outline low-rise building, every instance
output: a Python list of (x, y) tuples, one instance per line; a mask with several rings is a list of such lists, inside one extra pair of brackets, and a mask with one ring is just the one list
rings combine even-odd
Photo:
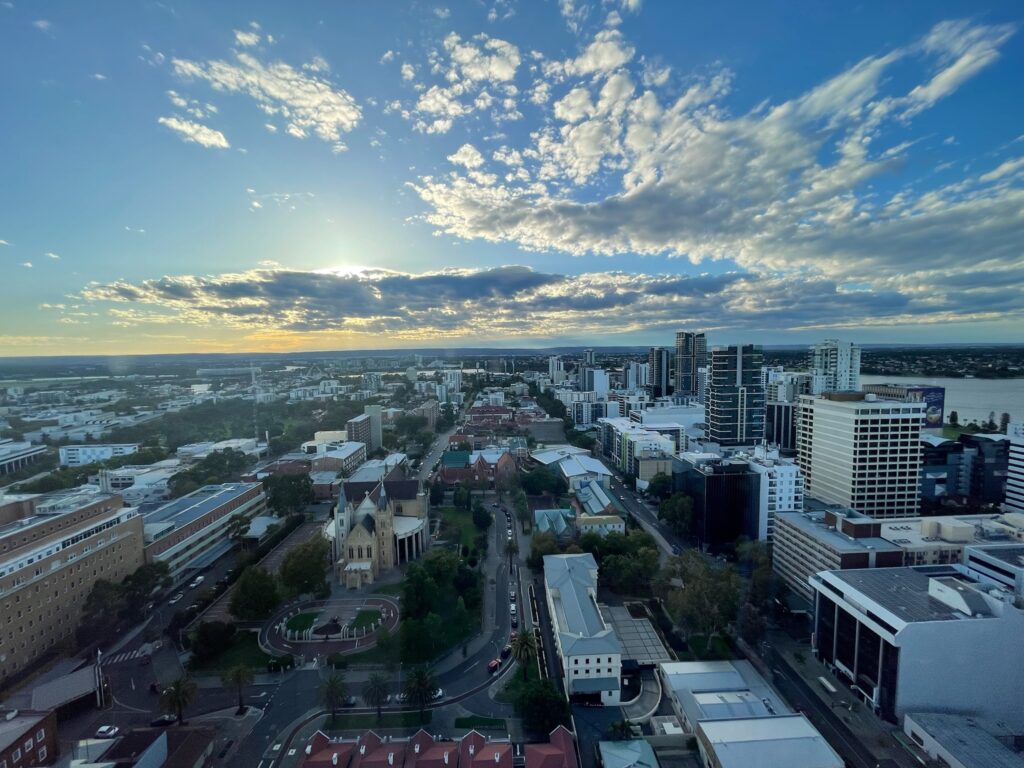
[(540, 533), (552, 533), (558, 539), (563, 542), (574, 538), (576, 534), (575, 519), (576, 515), (573, 509), (565, 508), (558, 508), (554, 509), (534, 509), (534, 529)]
[(1004, 724), (980, 719), (969, 715), (932, 712), (915, 712), (904, 715), (903, 732), (933, 761), (949, 768), (1024, 768), (1024, 756), (1010, 747), (1019, 739), (1019, 735), (1006, 728)]
[(31, 464), (47, 452), (46, 445), (34, 445), (30, 442), (16, 441), (10, 438), (0, 439), (0, 476), (17, 472)]
[(114, 469), (101, 469), (96, 477), (96, 482), (101, 491), (108, 493), (119, 493), (126, 503), (133, 506), (165, 499), (169, 492), (169, 483), (172, 477), (181, 471), (181, 461), (177, 459), (167, 459), (148, 465), (127, 465)]
[(596, 598), (598, 566), (590, 553), (570, 555), (549, 555), (544, 557), (544, 575), (546, 599), (566, 688), (571, 701), (616, 706), (620, 700), (620, 687), (622, 647), (613, 629), (606, 624), (598, 608)]
[(127, 443), (123, 444), (87, 444), (60, 446), (59, 451), (59, 461), (62, 466), (78, 467), (136, 453), (139, 448), (139, 443)]
[(187, 495), (168, 503), (145, 515), (144, 524), (146, 562), (161, 561), (168, 563), (171, 579), (182, 580), (189, 571), (203, 569), (232, 548), (233, 544), (227, 534), (233, 518), (239, 517), (249, 520), (266, 511), (266, 496), (261, 483), (226, 483), (218, 485), (207, 485)]
[(708, 768), (748, 768), (755, 765), (761, 768), (843, 768), (846, 764), (803, 714), (792, 714), (786, 716), (737, 720), (703, 721), (698, 725), (696, 736), (698, 748)]
[(442, 481), (449, 485), (469, 484), (473, 485), (478, 484), (492, 489), (496, 484), (513, 476), (517, 470), (516, 462), (508, 451), (492, 447), (479, 451), (445, 451), (442, 457), (439, 475)]
[(59, 756), (59, 742), (57, 736), (57, 720), (54, 711), (40, 712), (28, 710), (0, 710), (0, 766), (9, 766), (15, 768), (53, 765)]
[(332, 471), (348, 477), (367, 460), (367, 445), (361, 442), (347, 441), (342, 443), (324, 444), (318, 444), (312, 467), (314, 471)]

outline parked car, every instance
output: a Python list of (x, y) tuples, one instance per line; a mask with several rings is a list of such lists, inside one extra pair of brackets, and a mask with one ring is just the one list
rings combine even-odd
[(103, 725), (95, 732), (95, 738), (100, 739), (111, 739), (117, 737), (120, 732), (119, 727), (112, 725)]
[(436, 688), (431, 697), (431, 701), (436, 701), (441, 700), (444, 696), (444, 692), (442, 688)]
[(350, 696), (345, 699), (344, 706), (347, 707), (356, 707), (358, 703), (358, 699), (354, 696)]
[(519, 624), (519, 621), (517, 615), (513, 614), (511, 618), (511, 626), (514, 628), (518, 628)]
[(181, 601), (184, 597), (183, 593), (178, 593), (171, 598), (168, 602), (169, 605), (174, 605)]
[(498, 658), (493, 660), (488, 663), (488, 671), (492, 674), (499, 670), (501, 666), (502, 659)]
[(516, 603), (512, 602), (510, 606), (510, 611), (513, 616), (517, 614), (517, 607)]
[(514, 604), (517, 600), (517, 595), (515, 591), (516, 590), (511, 590), (510, 593), (510, 601)]
[(511, 655), (512, 647), (511, 645), (506, 645), (501, 652), (501, 658), (503, 659), (507, 658)]
[(176, 716), (171, 714), (163, 714), (149, 722), (151, 727), (166, 727), (176, 723)]
[(195, 577), (189, 585), (189, 589), (193, 589), (198, 587), (205, 581), (205, 577), (200, 575), (200, 576)]

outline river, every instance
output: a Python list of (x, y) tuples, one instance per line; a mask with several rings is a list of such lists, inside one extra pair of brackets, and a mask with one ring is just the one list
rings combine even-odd
[(960, 424), (975, 420), (980, 423), (988, 420), (990, 413), (994, 411), (997, 424), (1002, 413), (1009, 413), (1013, 421), (1024, 421), (1024, 378), (1002, 379), (935, 378), (861, 375), (861, 384), (894, 383), (940, 386), (945, 388), (945, 417), (948, 422), (950, 411), (957, 411)]

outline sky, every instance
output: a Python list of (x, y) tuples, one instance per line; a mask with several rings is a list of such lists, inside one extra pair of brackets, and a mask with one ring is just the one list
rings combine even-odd
[(0, 0), (0, 355), (233, 352), (417, 347), (671, 344), (676, 329), (705, 330), (713, 343), (793, 344), (834, 337), (869, 343), (1024, 342), (1024, 8), (1017, 2), (681, 2), (677, 0), (503, 0), (208, 3), (171, 0), (107, 3)]

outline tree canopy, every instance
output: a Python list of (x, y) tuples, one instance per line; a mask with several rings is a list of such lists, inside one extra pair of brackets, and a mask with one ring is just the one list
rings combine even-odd
[(244, 570), (235, 585), (229, 604), (229, 612), (239, 620), (248, 621), (267, 619), (282, 600), (274, 576), (262, 568), (252, 566)]
[(326, 539), (318, 535), (288, 551), (279, 570), (280, 583), (292, 594), (309, 594), (323, 591), (327, 586), (327, 556), (331, 547)]

